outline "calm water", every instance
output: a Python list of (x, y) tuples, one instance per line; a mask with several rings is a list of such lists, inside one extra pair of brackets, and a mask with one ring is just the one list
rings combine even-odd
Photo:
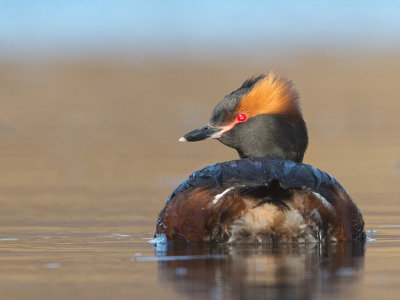
[(214, 246), (160, 245), (156, 247), (147, 241), (151, 236), (150, 231), (136, 232), (130, 228), (118, 228), (119, 232), (112, 232), (110, 227), (84, 229), (80, 228), (20, 228), (1, 233), (0, 246), (1, 281), (0, 294), (3, 299), (69, 299), (74, 298), (123, 299), (127, 298), (142, 299), (166, 298), (175, 299), (336, 299), (376, 299), (384, 295), (383, 299), (397, 299), (400, 292), (399, 238), (400, 225), (392, 226), (374, 226), (376, 232), (368, 235), (376, 241), (360, 245), (342, 243), (326, 246), (315, 245), (247, 246)]
[(191, 172), (213, 162), (235, 159), (237, 154), (218, 143), (181, 144), (176, 141), (182, 134), (206, 122), (213, 107), (220, 98), (240, 84), (245, 77), (271, 68), (268, 64), (249, 67), (210, 65), (167, 65), (148, 68), (111, 63), (79, 63), (45, 66), (0, 65), (0, 96), (2, 107), (0, 114), (0, 299), (316, 299), (400, 299), (400, 209), (399, 205), (400, 161), (399, 79), (400, 57), (383, 58), (347, 59), (317, 58), (313, 55), (288, 65), (275, 63), (275, 68), (293, 79), (301, 95), (303, 109), (310, 133), (310, 145), (304, 161), (331, 173), (345, 186), (363, 212), (371, 241), (362, 246), (343, 243), (329, 245), (235, 246), (155, 245), (149, 242), (153, 235), (156, 218), (170, 192)]

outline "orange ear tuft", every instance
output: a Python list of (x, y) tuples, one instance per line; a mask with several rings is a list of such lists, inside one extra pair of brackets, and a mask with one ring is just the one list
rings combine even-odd
[(271, 73), (268, 76), (258, 82), (249, 93), (242, 98), (235, 111), (236, 114), (245, 114), (249, 117), (253, 117), (260, 114), (284, 114), (297, 116), (301, 115), (297, 92), (292, 86), (291, 82), (283, 78), (278, 77)]

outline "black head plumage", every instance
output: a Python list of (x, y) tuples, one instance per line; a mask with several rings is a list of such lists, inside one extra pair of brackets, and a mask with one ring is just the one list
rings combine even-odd
[(205, 139), (216, 138), (222, 143), (237, 150), (241, 158), (256, 157), (267, 157), (291, 160), (301, 163), (308, 143), (307, 129), (300, 110), (297, 91), (293, 87), (290, 81), (272, 74), (267, 76), (263, 74), (247, 80), (236, 90), (225, 96), (222, 100), (214, 109), (209, 124), (187, 134), (180, 140), (191, 141), (197, 141)]

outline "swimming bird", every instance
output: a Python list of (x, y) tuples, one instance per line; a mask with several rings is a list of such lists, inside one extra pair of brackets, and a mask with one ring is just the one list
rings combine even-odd
[(227, 146), (237, 150), (240, 159), (211, 165), (195, 172), (172, 192), (158, 217), (155, 236), (173, 240), (182, 240), (191, 242), (244, 243), (305, 243), (345, 241), (365, 241), (364, 221), (360, 211), (342, 186), (330, 175), (312, 166), (301, 163), (308, 144), (307, 128), (302, 116), (298, 94), (290, 81), (271, 72), (268, 76), (263, 74), (246, 80), (240, 87), (224, 97), (214, 109), (208, 124), (186, 134), (179, 141), (193, 142), (209, 139), (216, 139)]

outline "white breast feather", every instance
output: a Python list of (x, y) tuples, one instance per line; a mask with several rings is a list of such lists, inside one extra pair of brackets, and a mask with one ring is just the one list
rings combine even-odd
[(329, 209), (333, 210), (333, 206), (322, 196), (318, 193), (314, 192), (312, 192), (321, 202), (323, 205)]
[(233, 187), (231, 187), (225, 190), (221, 193), (216, 195), (213, 200), (212, 203), (214, 205), (218, 202), (221, 197), (222, 197), (227, 193), (233, 189), (235, 188)]

